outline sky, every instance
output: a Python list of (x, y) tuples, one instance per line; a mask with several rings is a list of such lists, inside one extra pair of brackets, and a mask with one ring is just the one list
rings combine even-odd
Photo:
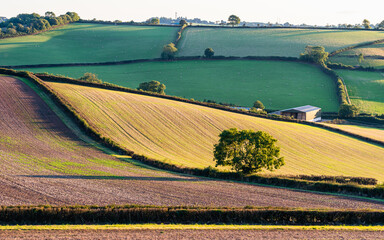
[(277, 22), (282, 23), (288, 22), (294, 24), (300, 24), (304, 23), (312, 25), (341, 24), (345, 23), (352, 24), (360, 23), (366, 18), (372, 23), (379, 23), (384, 20), (384, 13), (383, 15), (384, 4), (384, 0), (369, 0), (365, 1), (349, 0), (261, 0), (245, 0), (233, 1), (223, 0), (219, 1), (215, 0), (194, 0), (190, 1), (176, 0), (110, 0), (106, 1), (94, 0), (67, 0), (63, 1), (45, 0), (18, 0), (16, 1), (8, 1), (0, 6), (0, 16), (13, 17), (20, 13), (31, 13), (35, 12), (43, 16), (46, 11), (52, 11), (59, 15), (71, 11), (77, 12), (82, 19), (91, 19), (95, 18), (101, 20), (144, 21), (151, 17), (165, 17), (174, 18), (176, 11), (178, 16), (193, 18), (198, 18), (212, 21), (223, 20), (227, 20), (229, 15), (234, 14), (240, 17), (242, 21), (253, 22), (269, 22), (273, 23)]

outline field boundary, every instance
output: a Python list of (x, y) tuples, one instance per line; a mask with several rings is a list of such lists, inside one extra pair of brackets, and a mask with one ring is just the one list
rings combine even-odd
[(0, 66), (0, 68), (16, 69), (29, 68), (38, 68), (61, 67), (86, 66), (99, 66), (120, 65), (131, 64), (149, 62), (159, 62), (182, 61), (205, 60), (209, 61), (220, 60), (248, 60), (263, 61), (261, 60), (270, 61), (285, 61), (302, 63), (309, 64), (308, 62), (300, 60), (299, 58), (293, 57), (266, 56), (254, 56), (240, 57), (228, 56), (230, 57), (222, 56), (215, 56), (211, 58), (205, 58), (202, 56), (188, 56), (186, 57), (175, 57), (174, 59), (170, 60), (165, 59), (161, 58), (145, 59), (125, 60), (119, 61), (97, 62), (91, 63), (70, 63), (48, 64), (44, 64), (22, 65), (6, 65)]
[[(150, 166), (179, 173), (225, 180), (230, 180), (253, 183), (296, 189), (328, 193), (346, 194), (372, 198), (384, 198), (384, 187), (365, 187), (347, 184), (340, 184), (319, 182), (272, 177), (263, 177), (255, 175), (247, 176), (234, 172), (221, 172), (211, 167), (203, 169), (197, 168), (186, 168), (166, 163), (140, 155), (136, 154), (131, 150), (125, 148), (109, 138), (103, 136), (98, 132), (85, 120), (82, 117), (68, 101), (63, 98), (55, 91), (51, 88), (41, 79), (30, 72), (5, 69), (0, 69), (0, 73), (27, 78), (32, 80), (39, 88), (50, 96), (54, 102), (64, 110), (79, 126), (85, 133), (104, 146), (121, 154), (125, 154), (132, 157), (132, 159), (140, 161)], [(122, 88), (124, 92), (129, 92), (156, 97), (157, 95), (130, 89), (125, 89), (121, 87), (113, 86), (108, 85), (108, 89), (117, 91)], [(72, 82), (82, 85), (94, 86), (105, 89), (107, 86), (102, 84), (85, 83), (78, 80), (67, 79), (67, 83)], [(167, 96), (159, 95), (164, 98), (175, 99), (186, 102), (190, 101), (197, 105), (208, 106), (210, 105), (206, 103), (196, 102), (190, 100)], [(210, 107), (253, 116), (258, 116), (253, 114), (249, 114), (236, 110), (221, 106), (211, 106)], [(328, 126), (308, 123), (306, 125), (312, 125), (316, 127), (334, 129)], [(292, 122), (299, 122), (295, 120), (281, 119), (276, 120)], [(48, 77), (61, 79), (61, 77), (53, 76)], [(339, 132), (345, 132), (339, 129), (335, 129)], [(266, 115), (262, 117), (268, 118)], [(350, 133), (348, 135), (356, 135)]]
[(384, 223), (384, 211), (376, 210), (320, 210), (257, 208), (250, 207), (240, 208), (198, 208), (176, 207), (134, 206), (107, 206), (103, 207), (91, 206), (16, 206), (14, 207), (0, 207), (0, 224), (12, 225), (65, 224), (139, 224), (152, 223), (175, 224), (248, 224), (281, 225), (312, 225), (316, 226), (329, 225), (339, 226), (342, 225), (358, 225), (362, 226), (381, 225)]

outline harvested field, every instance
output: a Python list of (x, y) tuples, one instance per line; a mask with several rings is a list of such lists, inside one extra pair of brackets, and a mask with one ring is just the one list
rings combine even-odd
[(201, 106), (153, 97), (68, 84), (56, 83), (49, 83), (60, 95), (69, 101), (86, 121), (104, 136), (108, 137), (126, 148), (156, 159), (178, 165), (201, 168), (214, 165), (213, 156), (213, 146), (218, 140), (218, 135), (222, 130), (232, 128), (262, 130), (268, 132), (278, 140), (278, 144), (281, 148), (281, 154), (285, 157), (286, 165), (281, 169), (273, 173), (278, 174), (341, 175), (368, 177), (373, 177), (383, 182), (384, 163), (380, 160), (384, 158), (384, 148), (319, 128), (293, 123), (275, 121), (232, 113)]
[(123, 239), (146, 239), (150, 240), (175, 239), (218, 239), (216, 240), (225, 239), (241, 239), (245, 240), (264, 239), (274, 239), (278, 240), (283, 239), (333, 239), (381, 239), (384, 233), (379, 231), (353, 231), (348, 230), (344, 231), (320, 230), (286, 230), (282, 229), (278, 230), (164, 230), (158, 229), (160, 230), (84, 230), (72, 231), (54, 230), (38, 231), (34, 230), (24, 231), (0, 231), (0, 238), (5, 240), (12, 239), (25, 239), (27, 238), (31, 240), (44, 239), (55, 239), (59, 240), (72, 239), (86, 240), (91, 239), (108, 239), (112, 240)]
[(112, 157), (79, 140), (76, 135), (71, 132), (36, 93), (20, 80), (9, 77), (0, 77), (0, 138), (0, 205), (27, 205), (50, 204), (57, 205), (82, 204), (95, 205), (118, 204), (177, 205), (236, 206), (254, 205), (259, 206), (299, 207), (320, 208), (361, 208), (384, 209), (384, 203), (345, 197), (310, 193), (274, 188), (206, 179), (173, 174), (144, 166), (128, 159)]
[(206, 61), (193, 61), (153, 62), (110, 66), (92, 66), (41, 68), (32, 68), (27, 70), (35, 72), (46, 72), (78, 78), (87, 72), (95, 73), (104, 81), (131, 88), (137, 88), (140, 83), (155, 80), (165, 84), (167, 88), (166, 93), (170, 95), (196, 99), (201, 101), (205, 100), (213, 100), (217, 102), (231, 103), (250, 108), (256, 100), (261, 100), (267, 109), (286, 109), (295, 106), (310, 105), (322, 107), (323, 111), (337, 112), (339, 107), (334, 81), (318, 68), (308, 64), (282, 61), (272, 61), (228, 60)]
[(360, 125), (346, 124), (335, 124), (321, 123), (323, 124), (349, 132), (356, 134), (373, 139), (379, 140), (384, 142), (384, 128), (378, 128), (367, 126)]
[(234, 56), (285, 56), (298, 57), (304, 50), (307, 45), (317, 45), (324, 46), (326, 51), (330, 52), (335, 50), (365, 42), (374, 41), (380, 39), (384, 39), (384, 33), (377, 31), (330, 30), (310, 29), (280, 29), (264, 28), (256, 29), (238, 28), (234, 29), (228, 28), (202, 28), (195, 27), (184, 30), (179, 46), (179, 56), (199, 56), (203, 55), (205, 48), (210, 47), (214, 49), (215, 55)]
[(123, 60), (134, 59), (156, 58), (161, 56), (162, 46), (174, 40), (179, 27), (143, 26), (118, 26), (98, 24), (90, 24), (74, 23), (56, 29), (39, 34), (0, 40), (0, 65), (20, 65), (72, 63), (119, 61)]

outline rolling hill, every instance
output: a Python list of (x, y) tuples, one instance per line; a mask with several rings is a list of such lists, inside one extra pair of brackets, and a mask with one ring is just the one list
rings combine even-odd
[(206, 27), (202, 28), (195, 27), (187, 28), (184, 32), (179, 47), (179, 56), (199, 56), (203, 55), (205, 49), (209, 47), (214, 49), (215, 55), (234, 56), (285, 56), (298, 57), (304, 50), (307, 45), (317, 45), (324, 46), (326, 51), (330, 52), (342, 48), (364, 42), (374, 41), (380, 39), (384, 39), (384, 32), (372, 31), (338, 30), (302, 29), (262, 28), (256, 29), (238, 28), (234, 29), (228, 28), (210, 28)]
[(164, 162), (191, 167), (204, 167), (214, 165), (213, 156), (213, 146), (218, 140), (218, 136), (221, 131), (233, 127), (266, 131), (276, 138), (281, 149), (282, 156), (285, 156), (286, 166), (274, 173), (277, 174), (347, 175), (354, 176), (373, 177), (383, 181), (384, 162), (380, 161), (384, 158), (384, 148), (349, 137), (315, 127), (292, 123), (275, 121), (232, 113), (201, 106), (169, 100), (135, 94), (60, 83), (49, 83), (49, 85), (63, 97), (68, 100), (82, 117), (102, 135), (110, 138), (126, 148)]
[[(9, 205), (76, 205), (80, 204), (95, 205), (122, 204), (204, 206), (244, 206), (248, 205), (263, 206), (324, 208), (369, 208), (384, 209), (384, 205), (380, 202), (364, 201), (343, 196), (335, 196), (246, 184), (214, 180), (174, 174), (148, 167), (123, 156), (114, 157), (111, 152), (105, 153), (96, 148), (97, 144), (90, 141), (83, 141), (78, 138), (83, 138), (63, 112), (50, 101), (48, 97), (27, 80), (0, 76), (0, 161), (0, 206)], [(67, 126), (71, 126), (71, 131)]]
[(384, 114), (384, 73), (376, 72), (355, 71), (347, 70), (337, 70), (338, 74), (343, 78), (347, 86), (348, 92), (351, 99), (352, 103), (356, 105), (362, 112), (378, 114)]
[(217, 102), (231, 103), (243, 106), (252, 107), (255, 100), (261, 100), (268, 109), (286, 109), (294, 106), (309, 105), (320, 106), (324, 111), (337, 112), (339, 106), (334, 83), (332, 79), (312, 65), (293, 62), (277, 61), (229, 60), (207, 61), (203, 59), (193, 61), (151, 62), (121, 65), (105, 66), (52, 67), (48, 68), (32, 68), (27, 70), (35, 72), (46, 72), (65, 75), (76, 78), (80, 77), (86, 72), (96, 73), (104, 81), (132, 88), (137, 88), (141, 82), (156, 80), (167, 85), (166, 94), (196, 99), (201, 101), (205, 100), (213, 100)]
[(74, 23), (60, 28), (35, 35), (4, 39), (0, 39), (0, 65), (27, 65), (38, 64), (92, 62), (118, 61), (132, 59), (155, 58), (160, 57), (162, 46), (174, 40), (179, 27), (143, 26), (115, 26), (99, 24), (86, 24)]

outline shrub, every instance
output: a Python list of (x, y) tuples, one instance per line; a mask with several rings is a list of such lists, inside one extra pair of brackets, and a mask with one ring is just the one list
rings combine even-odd
[(174, 59), (175, 55), (178, 50), (175, 46), (175, 44), (174, 43), (170, 43), (168, 44), (163, 47), (163, 51), (161, 55), (161, 58), (170, 60), (173, 59)]
[(339, 113), (338, 111), (339, 117), (344, 118), (349, 118), (354, 117), (356, 116), (358, 112), (358, 108), (354, 105), (350, 104), (342, 104), (339, 109)]
[(253, 107), (256, 108), (263, 109), (261, 110), (265, 109), (265, 107), (261, 101), (257, 100), (256, 102), (255, 100)]
[(204, 52), (204, 56), (207, 58), (212, 58), (214, 55), (214, 50), (211, 48), (206, 48)]
[(145, 82), (141, 83), (137, 89), (161, 94), (165, 94), (164, 90), (166, 89), (166, 86), (157, 81), (151, 80), (153, 81), (147, 82)]
[(89, 72), (85, 73), (81, 78), (80, 76), (79, 80), (89, 82), (98, 83), (102, 83), (102, 80), (100, 79), (98, 79), (97, 75), (92, 73), (87, 73)]

